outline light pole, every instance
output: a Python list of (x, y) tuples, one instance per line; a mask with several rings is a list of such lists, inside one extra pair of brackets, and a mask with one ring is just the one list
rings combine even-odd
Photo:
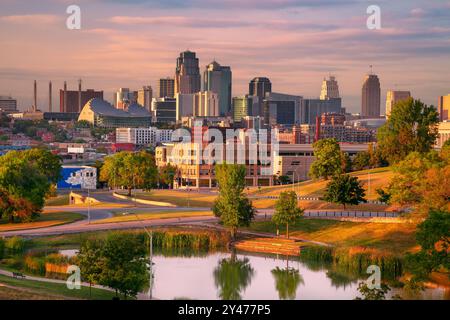
[(87, 173), (85, 170), (85, 172), (81, 171), (82, 181), (83, 185), (81, 185), (87, 188), (88, 197), (87, 195), (88, 211), (88, 224), (92, 223), (91, 222), (90, 209), (90, 190), (89, 186), (86, 185), (86, 182), (85, 177)]
[(153, 264), (152, 260), (153, 254), (153, 250), (152, 246), (153, 240), (153, 231), (149, 231), (143, 222), (141, 221), (136, 213), (124, 212), (123, 215), (133, 214), (138, 222), (140, 223), (145, 231), (149, 237), (149, 275), (150, 273), (149, 280), (149, 293), (148, 293), (150, 301), (152, 298), (153, 278), (153, 272), (152, 268)]

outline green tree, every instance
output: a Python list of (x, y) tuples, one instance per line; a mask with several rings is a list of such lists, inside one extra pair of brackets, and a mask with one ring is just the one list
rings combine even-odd
[(296, 298), (296, 292), (299, 284), (304, 283), (304, 281), (298, 270), (293, 268), (288, 267), (284, 269), (277, 267), (275, 269), (271, 270), (271, 272), (275, 280), (275, 285), (280, 299), (284, 300), (289, 299), (291, 300)]
[(370, 165), (370, 160), (371, 160), (369, 152), (364, 151), (362, 152), (357, 153), (353, 160), (353, 169), (357, 171), (362, 170), (369, 167)]
[(297, 194), (293, 191), (288, 191), (286, 192), (281, 192), (278, 200), (275, 205), (275, 212), (272, 217), (272, 221), (277, 225), (286, 224), (286, 237), (289, 238), (289, 224), (294, 222), (303, 215), (303, 209), (299, 208), (298, 205)]
[(177, 172), (177, 167), (170, 164), (165, 165), (159, 168), (159, 183), (163, 185), (170, 187), (168, 188), (173, 188), (173, 184), (175, 176)]
[(448, 273), (450, 269), (450, 259), (449, 255), (450, 243), (450, 211), (431, 210), (429, 214), (428, 218), (418, 225), (416, 235), (416, 239), (421, 248), (419, 252), (407, 255), (407, 266), (418, 280), (425, 280), (433, 271), (443, 271)]
[(156, 184), (157, 170), (154, 157), (144, 151), (135, 153), (131, 152), (120, 152), (110, 156), (106, 157), (100, 173), (100, 181), (107, 182), (109, 186), (125, 186), (128, 191), (128, 196), (131, 196), (131, 192), (133, 188), (152, 189), (150, 188)]
[[(431, 203), (432, 206), (443, 203), (444, 205), (449, 201), (446, 201), (446, 193), (450, 192), (449, 188), (445, 185), (445, 180), (450, 181), (450, 166), (446, 165), (446, 160), (441, 157), (435, 150), (424, 154), (417, 152), (412, 152), (403, 160), (397, 163), (393, 166), (394, 176), (389, 184), (388, 191), (391, 195), (391, 202), (403, 205), (415, 205), (427, 200), (425, 196), (432, 197), (435, 203)], [(436, 198), (436, 193), (444, 192), (440, 197)]]
[(219, 195), (215, 201), (212, 209), (215, 216), (220, 218), (223, 225), (230, 228), (232, 238), (234, 239), (237, 232), (238, 227), (245, 226), (249, 226), (251, 221), (254, 217), (255, 211), (250, 200), (244, 195), (246, 169), (245, 165), (228, 164), (224, 163), (215, 166), (216, 177), (219, 188)]
[(381, 284), (379, 288), (369, 288), (366, 282), (360, 282), (358, 286), (358, 290), (362, 296), (362, 298), (358, 297), (354, 300), (385, 300), (386, 298), (386, 294), (391, 290), (389, 286), (385, 284)]
[(361, 202), (366, 202), (365, 195), (365, 191), (359, 182), (357, 177), (353, 177), (347, 174), (337, 175), (332, 178), (332, 179), (327, 185), (323, 199), (328, 202), (342, 204), (345, 210), (347, 204), (353, 205), (357, 205)]
[(415, 151), (421, 153), (425, 153), (431, 150), (437, 137), (437, 125), (439, 121), (438, 113), (434, 106), (428, 106), (420, 101), (410, 98), (410, 99), (398, 102), (393, 108), (390, 116), (385, 124), (379, 128), (377, 136), (378, 146), (382, 154), (391, 164), (399, 161), (403, 159), (411, 152)]
[(323, 177), (327, 181), (329, 177), (342, 172), (342, 161), (341, 156), (340, 147), (337, 141), (333, 138), (334, 139), (323, 139), (316, 141), (313, 145), (315, 160), (312, 164), (310, 170), (310, 175), (315, 178), (319, 178)]
[(99, 284), (104, 285), (116, 290), (116, 295), (120, 293), (127, 297), (135, 297), (148, 283), (149, 277), (146, 260), (146, 248), (144, 244), (143, 238), (137, 235), (129, 233), (111, 233), (106, 239), (101, 250), (100, 258), (92, 262), (97, 264), (102, 271), (98, 276)]
[(254, 270), (249, 263), (248, 258), (240, 259), (236, 259), (234, 252), (230, 258), (221, 259), (213, 273), (215, 284), (219, 291), (219, 297), (224, 300), (242, 300), (241, 292), (249, 285), (254, 274)]
[(45, 197), (50, 193), (52, 183), (56, 183), (60, 176), (61, 167), (59, 162), (59, 158), (48, 151), (39, 149), (32, 149), (24, 152), (10, 151), (5, 155), (0, 157), (0, 189), (2, 194), (1, 201), (2, 201), (0, 215), (8, 217), (11, 222), (15, 222), (15, 217), (22, 221), (28, 221), (36, 216), (40, 213), (45, 202)]
[(82, 243), (79, 251), (77, 255), (77, 259), (80, 269), (82, 278), (89, 283), (90, 287), (90, 296), (91, 294), (91, 289), (93, 284), (98, 284), (100, 280), (100, 276), (102, 272), (102, 263), (101, 259), (102, 253), (102, 242), (98, 240), (94, 239), (92, 240), (87, 240)]
[(342, 172), (347, 173), (352, 171), (352, 161), (348, 153), (341, 151), (341, 166)]

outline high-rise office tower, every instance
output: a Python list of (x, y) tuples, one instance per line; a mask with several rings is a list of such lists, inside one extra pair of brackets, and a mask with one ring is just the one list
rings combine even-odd
[(219, 98), (219, 112), (220, 116), (224, 116), (230, 113), (231, 109), (232, 83), (232, 74), (231, 70), (229, 66), (222, 66), (215, 61), (214, 61), (207, 65), (203, 75), (204, 86), (203, 91), (211, 91), (217, 93)]
[(137, 103), (142, 106), (149, 111), (151, 111), (151, 104), (153, 96), (152, 86), (143, 86), (143, 88), (137, 91)]
[(320, 97), (320, 100), (325, 100), (329, 99), (340, 98), (339, 93), (339, 89), (338, 84), (334, 76), (329, 76), (331, 77), (327, 80), (326, 78), (323, 79)]
[(219, 116), (219, 103), (218, 94), (211, 91), (201, 91), (193, 95), (193, 115), (199, 117), (215, 117)]
[(446, 95), (448, 96), (440, 96), (438, 105), (438, 109), (440, 121), (449, 120), (450, 120), (450, 94)]
[(168, 78), (163, 78), (159, 79), (158, 84), (157, 93), (157, 97), (160, 98), (168, 97), (173, 98), (174, 96), (174, 89), (175, 83), (174, 85), (175, 80), (173, 78), (167, 77)]
[(261, 100), (265, 98), (266, 93), (271, 92), (272, 92), (272, 87), (271, 83), (269, 79), (265, 77), (257, 77), (253, 79), (252, 79), (249, 84), (249, 95), (256, 96), (258, 96)]
[(201, 89), (201, 78), (199, 68), (199, 60), (196, 56), (195, 52), (187, 51), (183, 51), (177, 59), (176, 71), (175, 78), (175, 93), (179, 93), (186, 94), (199, 92)]
[(388, 117), (391, 113), (392, 109), (397, 102), (401, 101), (406, 100), (411, 97), (411, 95), (410, 91), (406, 91), (388, 90), (387, 92), (386, 103), (386, 107), (385, 116)]
[(362, 99), (361, 108), (362, 106), (361, 116), (366, 117), (380, 117), (380, 96), (381, 92), (380, 87), (380, 83), (379, 79), (377, 75), (371, 73), (366, 76), (363, 83), (362, 90)]
[(255, 116), (263, 116), (264, 112), (263, 107), (263, 100), (265, 99), (266, 93), (271, 93), (272, 91), (272, 85), (269, 79), (265, 77), (257, 77), (253, 79), (252, 79), (249, 84), (249, 95), (257, 97), (257, 99), (258, 107), (253, 112)]

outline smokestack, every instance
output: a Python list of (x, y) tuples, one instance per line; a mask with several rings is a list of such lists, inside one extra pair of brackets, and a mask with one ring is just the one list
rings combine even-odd
[(320, 138), (320, 120), (319, 116), (316, 116), (316, 124), (315, 137), (315, 141), (318, 141)]
[(67, 85), (66, 81), (64, 81), (64, 85), (63, 100), (63, 108), (62, 112), (67, 112)]
[(78, 86), (78, 112), (81, 112), (81, 93), (82, 81), (83, 80), (79, 79)]
[(53, 82), (49, 81), (49, 112), (52, 112), (52, 83)]
[(34, 95), (33, 104), (32, 108), (33, 112), (36, 112), (37, 108), (37, 82), (38, 81), (34, 80)]

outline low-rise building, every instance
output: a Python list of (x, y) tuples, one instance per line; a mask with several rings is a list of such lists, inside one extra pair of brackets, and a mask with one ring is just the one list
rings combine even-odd
[(116, 143), (131, 143), (137, 145), (152, 145), (154, 146), (159, 143), (166, 142), (170, 142), (172, 139), (172, 134), (173, 130), (169, 129), (159, 129), (155, 127), (150, 127), (146, 128), (116, 128)]
[(440, 149), (446, 141), (450, 139), (450, 121), (443, 121), (445, 122), (440, 122), (438, 126), (438, 137), (436, 141), (435, 147)]

